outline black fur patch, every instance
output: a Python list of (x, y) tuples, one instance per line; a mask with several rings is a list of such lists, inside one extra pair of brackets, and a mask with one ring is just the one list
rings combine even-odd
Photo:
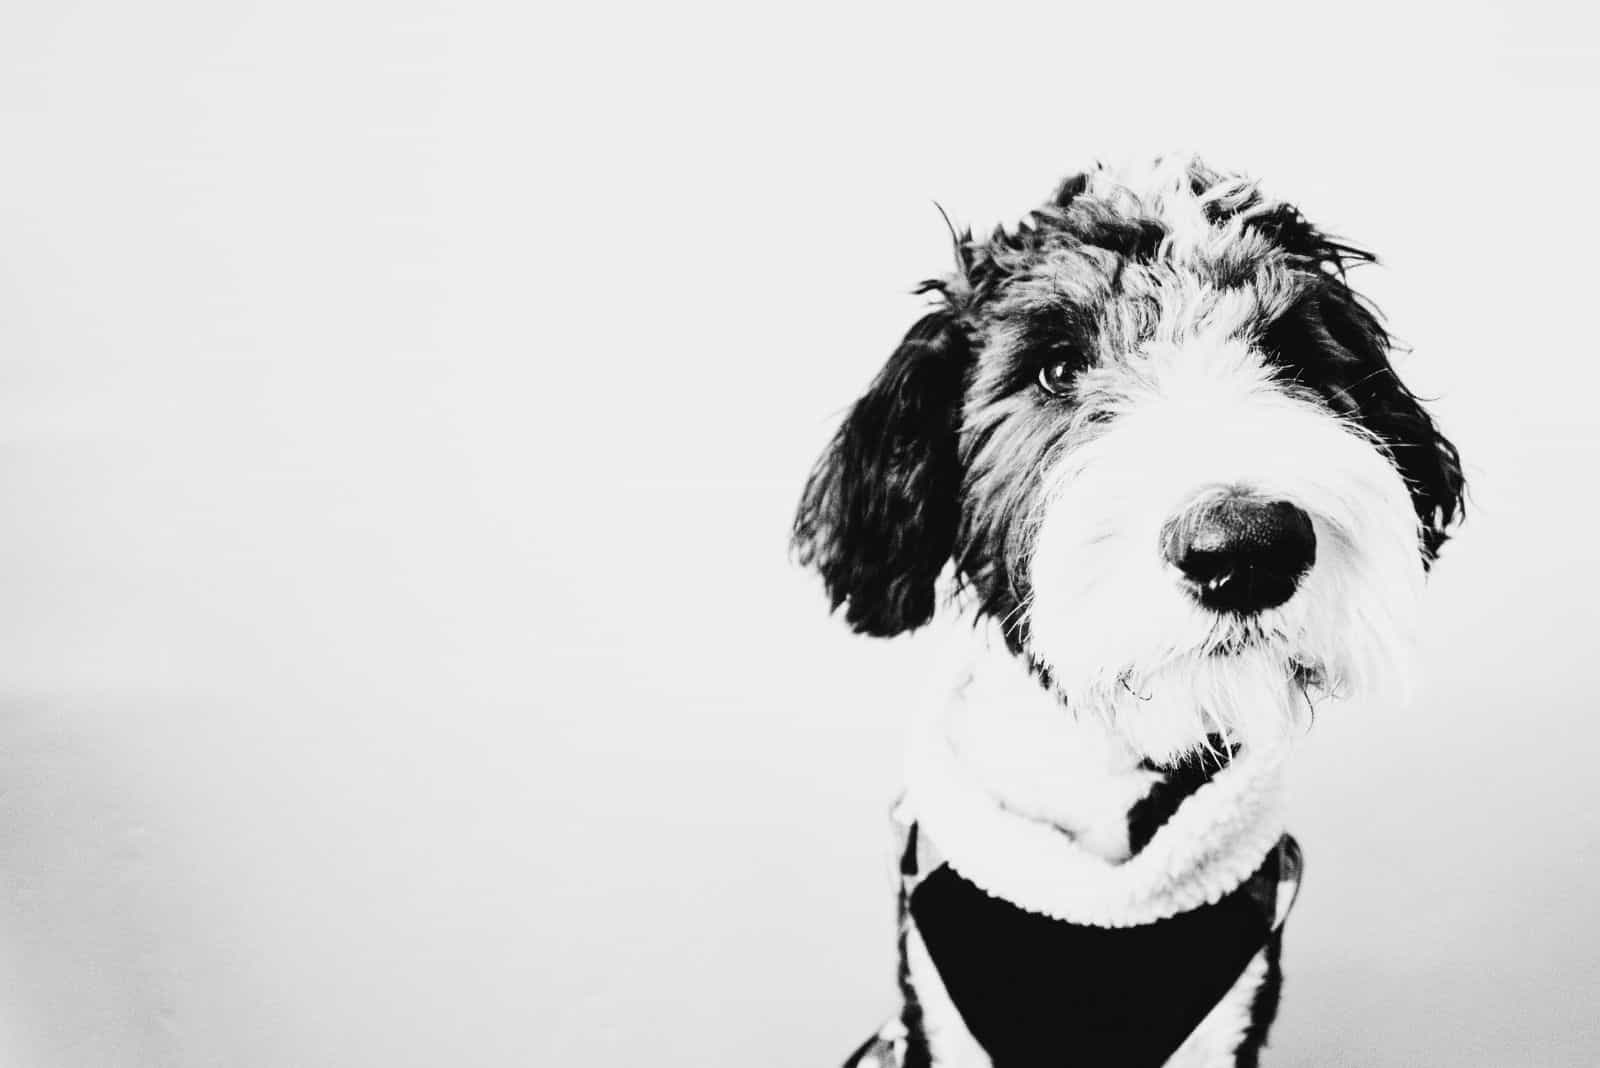
[(1165, 777), (1154, 785), (1146, 796), (1134, 804), (1128, 814), (1129, 849), (1132, 854), (1140, 852), (1187, 798), (1216, 775), (1238, 751), (1237, 745), (1226, 745), (1220, 737), (1214, 735), (1209, 738), (1210, 751), (1188, 755), (1171, 768), (1159, 768), (1148, 760), (1142, 762), (1145, 770), (1162, 772)]
[[(1262, 351), (1294, 381), (1312, 389), (1337, 411), (1354, 418), (1383, 441), (1407, 483), (1422, 530), (1421, 548), (1425, 563), (1431, 565), (1448, 536), (1448, 531), (1464, 514), (1464, 481), (1457, 447), (1443, 436), (1417, 399), (1395, 373), (1389, 359), (1390, 341), (1375, 312), (1329, 269), (1288, 312), (1267, 326), (1258, 340)], [(1334, 245), (1324, 255), (1324, 263), (1339, 262), (1350, 253), (1348, 246)]]
[(799, 560), (821, 571), (835, 608), (846, 605), (846, 619), (857, 632), (884, 636), (919, 627), (934, 615), (934, 582), (952, 552), (957, 525), (959, 472), (956, 437), (959, 403), (970, 359), (968, 339), (949, 311), (934, 311), (914, 325), (863, 397), (857, 401), (809, 478), (792, 534)]

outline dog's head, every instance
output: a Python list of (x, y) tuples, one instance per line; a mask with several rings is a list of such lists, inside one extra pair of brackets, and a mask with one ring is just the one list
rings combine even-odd
[(820, 570), (835, 605), (858, 632), (893, 636), (933, 617), (936, 581), (948, 562), (978, 613), (998, 623), (1006, 641), (1071, 708), (1102, 715), (1150, 758), (1170, 761), (1220, 735), (1247, 742), (1286, 728), (1316, 693), (1368, 694), (1400, 679), (1423, 577), (1463, 507), (1459, 455), (1390, 366), (1388, 337), (1372, 310), (1346, 283), (1346, 267), (1373, 257), (1320, 233), (1294, 207), (1264, 198), (1252, 183), (1190, 161), (1165, 161), (1132, 173), (1100, 169), (1068, 179), (1045, 206), (986, 240), (956, 234), (957, 271), (921, 287), (937, 296), (848, 415), (808, 482), (794, 528), (799, 558)]

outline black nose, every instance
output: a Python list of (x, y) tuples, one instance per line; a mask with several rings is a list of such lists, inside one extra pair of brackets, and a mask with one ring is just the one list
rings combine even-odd
[(1293, 595), (1300, 581), (1315, 561), (1316, 540), (1311, 520), (1305, 512), (1288, 502), (1232, 495), (1169, 524), (1162, 538), (1163, 556), (1183, 573), (1190, 590), (1200, 603), (1213, 610), (1248, 615), (1283, 604)]

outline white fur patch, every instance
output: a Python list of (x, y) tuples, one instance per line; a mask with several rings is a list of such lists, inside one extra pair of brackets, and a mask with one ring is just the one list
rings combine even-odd
[[(1303, 722), (1313, 696), (1302, 683), (1308, 675), (1320, 681), (1320, 692), (1341, 697), (1402, 695), (1423, 576), (1415, 514), (1398, 470), (1365, 431), (1283, 382), (1243, 340), (1202, 336), (1183, 343), (1153, 343), (1131, 356), (1085, 373), (1080, 383), (1080, 432), (1051, 464), (1031, 555), (1031, 646), (1059, 692), (1079, 712), (1100, 716), (1140, 752), (1162, 763), (1205, 747), (1208, 733), (1256, 746), (1276, 744)], [(1162, 528), (1206, 497), (1231, 489), (1291, 502), (1310, 515), (1317, 539), (1317, 560), (1292, 599), (1251, 619), (1217, 614), (1193, 601), (1160, 551)]]
[[(1186, 800), (1138, 854), (1115, 861), (1087, 847), (1052, 821), (1022, 814), (973, 775), (965, 756), (966, 741), (953, 738), (951, 728), (970, 696), (965, 686), (915, 735), (907, 757), (903, 818), (914, 819), (942, 858), (957, 872), (987, 892), (1031, 912), (1081, 924), (1118, 927), (1149, 923), (1216, 901), (1242, 884), (1259, 866), (1283, 833), (1281, 768), (1288, 746), (1245, 750)], [(1010, 717), (987, 717), (994, 704), (972, 702), (971, 723), (994, 722), (999, 730)], [(1113, 782), (1082, 788), (1076, 796), (1097, 804), (1095, 790), (1107, 797), (1120, 788)], [(1071, 713), (1058, 707), (1061, 724), (1071, 725)], [(1081, 808), (1067, 818), (1088, 819)], [(1061, 794), (1058, 802), (1066, 808), (1070, 794)], [(1034, 700), (1049, 699), (1036, 687)], [(1062, 790), (1075, 789), (1063, 776)], [(975, 693), (993, 694), (980, 686)]]
[(938, 698), (944, 717), (942, 728), (966, 775), (1010, 812), (1052, 825), (1070, 836), (1080, 848), (1109, 862), (1120, 862), (1130, 855), (1128, 812), (1163, 776), (1142, 766), (1142, 756), (1093, 717), (1076, 717), (997, 643), (990, 628), (978, 627), (971, 634), (986, 646), (966, 676), (957, 683), (961, 699), (950, 700), (948, 692)]
[[(1162, 248), (1162, 257), (1180, 263), (1218, 247), (1221, 243), (1239, 238), (1248, 215), (1240, 215), (1228, 226), (1218, 227), (1206, 214), (1208, 205), (1234, 215), (1257, 190), (1257, 184), (1245, 177), (1213, 173), (1192, 155), (1176, 154), (1140, 162), (1109, 166), (1103, 164), (1088, 173), (1087, 193), (1115, 207), (1127, 216), (1158, 219), (1169, 231)], [(1199, 176), (1207, 187), (1199, 194), (1194, 193), (1193, 183)], [(1257, 210), (1273, 206), (1271, 201), (1263, 199)]]

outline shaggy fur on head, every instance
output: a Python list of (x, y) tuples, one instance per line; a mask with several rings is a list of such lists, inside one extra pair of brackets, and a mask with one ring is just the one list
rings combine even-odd
[[(888, 637), (921, 626), (935, 614), (937, 580), (948, 563), (976, 614), (997, 623), (1006, 643), (1070, 709), (1101, 717), (1141, 752), (1165, 765), (1222, 739), (1257, 742), (1288, 729), (1318, 691), (1345, 696), (1399, 685), (1421, 580), (1463, 509), (1459, 454), (1392, 369), (1389, 339), (1372, 308), (1348, 286), (1346, 269), (1374, 258), (1317, 230), (1292, 206), (1266, 198), (1253, 183), (1185, 159), (1134, 170), (1097, 169), (1071, 178), (1019, 224), (982, 239), (955, 234), (956, 271), (920, 287), (937, 298), (853, 408), (809, 479), (793, 532), (799, 558), (821, 572), (833, 601), (856, 631)], [(1257, 615), (1233, 615), (1204, 608), (1175, 578), (1160, 550), (1163, 538), (1226, 495), (1289, 501), (1311, 518), (1318, 556), (1292, 599)]]

